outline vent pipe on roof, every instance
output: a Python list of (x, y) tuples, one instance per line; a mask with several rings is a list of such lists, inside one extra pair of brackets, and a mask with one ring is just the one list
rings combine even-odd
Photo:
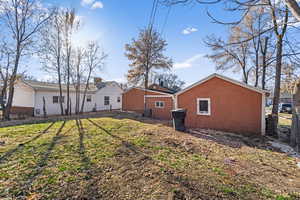
[(159, 80), (159, 85), (160, 87), (164, 87), (164, 81), (160, 79)]

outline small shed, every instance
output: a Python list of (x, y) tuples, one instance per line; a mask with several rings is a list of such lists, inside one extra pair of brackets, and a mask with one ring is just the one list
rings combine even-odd
[(204, 128), (227, 131), (245, 134), (265, 134), (265, 91), (258, 88), (253, 87), (246, 84), (218, 74), (212, 74), (206, 78), (197, 82), (183, 90), (176, 93), (175, 96), (175, 107), (178, 108), (186, 109), (187, 113), (185, 121), (185, 126), (191, 128)]
[(145, 96), (146, 104), (147, 109), (151, 109), (152, 113), (152, 117), (156, 119), (167, 120), (171, 120), (171, 110), (174, 109), (173, 96), (169, 94), (165, 94), (167, 95), (147, 95)]
[(173, 95), (168, 93), (147, 89), (137, 87), (133, 87), (123, 93), (122, 98), (122, 110), (127, 111), (131, 111), (139, 113), (144, 113), (145, 103), (147, 109), (151, 109), (152, 113), (152, 117), (156, 119), (169, 120), (171, 119), (171, 115), (170, 113), (171, 111), (174, 107)]

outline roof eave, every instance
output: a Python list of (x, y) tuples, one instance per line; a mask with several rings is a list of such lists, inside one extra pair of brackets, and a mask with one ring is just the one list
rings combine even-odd
[(182, 95), (180, 94), (184, 93), (189, 90), (195, 87), (196, 86), (200, 85), (205, 82), (206, 82), (211, 79), (215, 77), (219, 78), (232, 83), (236, 85), (238, 85), (244, 88), (246, 88), (253, 91), (260, 93), (264, 95), (267, 93), (268, 93), (268, 91), (257, 88), (254, 87), (238, 81), (227, 77), (216, 73), (215, 73), (195, 83), (180, 91), (176, 93), (175, 92), (175, 96)]

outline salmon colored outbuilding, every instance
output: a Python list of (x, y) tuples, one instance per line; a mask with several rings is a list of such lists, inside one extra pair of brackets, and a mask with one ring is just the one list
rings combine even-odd
[(158, 91), (150, 90), (146, 90), (142, 88), (132, 88), (123, 93), (122, 98), (122, 110), (127, 111), (131, 111), (139, 113), (143, 113), (144, 112), (145, 102), (147, 103), (146, 106), (152, 109), (152, 113), (155, 113), (154, 117), (156, 117), (159, 119), (163, 119), (167, 120), (171, 117), (165, 113), (170, 113), (173, 107), (173, 102), (171, 97), (171, 103), (169, 98), (164, 107), (165, 108), (156, 108), (154, 102), (151, 101), (157, 97), (159, 100), (161, 96), (164, 101), (165, 99), (166, 101), (165, 96), (169, 97), (171, 95), (169, 94)]
[(159, 91), (147, 90), (140, 88), (133, 88), (127, 91), (123, 95), (123, 110), (128, 111), (132, 111), (140, 113), (144, 113), (144, 106), (146, 102), (147, 109), (151, 109), (153, 118), (167, 120), (171, 120), (171, 111), (174, 109), (186, 109), (187, 113), (185, 120), (185, 126), (188, 128), (203, 128), (226, 131), (244, 134), (265, 134), (265, 91), (240, 82), (218, 74), (212, 74), (212, 75), (174, 94), (175, 95)]
[[(185, 121), (185, 126), (191, 128), (207, 128), (245, 134), (264, 134), (265, 130), (265, 91), (247, 85), (217, 74), (213, 74), (205, 79), (200, 81), (184, 90), (177, 93), (176, 96), (176, 107), (186, 109), (187, 113)], [(202, 104), (203, 110), (201, 110), (201, 104)]]
[(145, 97), (146, 102), (146, 106), (147, 108), (152, 110), (152, 117), (156, 119), (167, 120), (171, 120), (171, 110), (175, 109), (174, 108), (173, 98), (171, 95), (167, 95), (153, 96), (149, 95)]

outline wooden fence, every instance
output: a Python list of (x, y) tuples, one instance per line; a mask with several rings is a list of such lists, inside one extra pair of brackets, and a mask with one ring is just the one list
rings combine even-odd
[(300, 112), (295, 112), (293, 113), (292, 126), (290, 142), (290, 145), (295, 148), (296, 151), (299, 152), (300, 152)]

